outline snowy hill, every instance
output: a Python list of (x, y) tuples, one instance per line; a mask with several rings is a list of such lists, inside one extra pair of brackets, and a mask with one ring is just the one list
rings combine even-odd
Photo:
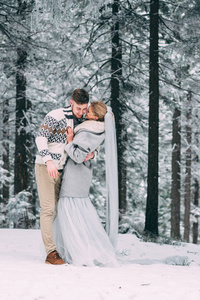
[(54, 300), (138, 300), (200, 300), (200, 245), (186, 244), (172, 245), (162, 245), (144, 242), (139, 239), (134, 235), (128, 234), (124, 235), (120, 234), (118, 240), (117, 255), (120, 265), (118, 268), (82, 267), (77, 267), (69, 265), (59, 266), (46, 265), (44, 262), (45, 258), (45, 254), (39, 230), (0, 229), (0, 300), (37, 300), (41, 299)]

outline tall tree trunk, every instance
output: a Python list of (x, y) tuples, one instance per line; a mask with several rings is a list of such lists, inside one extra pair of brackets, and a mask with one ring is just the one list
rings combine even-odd
[[(32, 196), (29, 197), (29, 201), (31, 204), (31, 211), (35, 217), (36, 214), (36, 197), (34, 197), (34, 190), (33, 186), (34, 178), (34, 171), (33, 173), (34, 167), (34, 162), (33, 158), (34, 158), (33, 152), (34, 144), (33, 135), (31, 130), (32, 118), (32, 104), (30, 100), (28, 98), (27, 100), (27, 108), (28, 114), (27, 119), (28, 117), (28, 122), (27, 126), (28, 126), (26, 141), (27, 157), (27, 170), (28, 174), (27, 181), (27, 189), (31, 194)], [(36, 221), (33, 221), (33, 225), (35, 222)]]
[(172, 177), (171, 196), (172, 200), (171, 205), (171, 237), (176, 239), (180, 239), (180, 204), (181, 196), (180, 192), (181, 184), (181, 169), (180, 165), (181, 159), (181, 126), (180, 121), (181, 113), (180, 109), (176, 107), (174, 110), (173, 120), (172, 143)]
[(184, 225), (184, 240), (189, 243), (190, 227), (190, 208), (191, 188), (191, 145), (192, 137), (191, 118), (191, 92), (189, 92), (187, 98), (187, 114), (186, 119), (187, 117), (186, 134), (187, 145), (186, 154), (186, 167), (185, 186), (185, 206)]
[(122, 48), (120, 39), (119, 34), (119, 23), (117, 17), (119, 10), (119, 6), (120, 0), (114, 0), (112, 8), (113, 19), (112, 34), (112, 47), (111, 70), (111, 105), (113, 112), (115, 116), (116, 124), (117, 139), (118, 161), (118, 172), (119, 194), (119, 208), (121, 213), (124, 213), (126, 210), (126, 178), (127, 174), (126, 169), (126, 134), (123, 115), (125, 111), (125, 107), (120, 99), (120, 84), (122, 73), (122, 66), (121, 62), (122, 56)]
[[(199, 205), (199, 181), (197, 176), (194, 180), (194, 204), (197, 208)], [(199, 227), (198, 216), (195, 215), (196, 219), (196, 222), (193, 222), (193, 242), (194, 244), (198, 244), (198, 231)], [(196, 146), (199, 147), (199, 140), (198, 136), (199, 134), (200, 133), (196, 132), (195, 137), (196, 142)], [(195, 160), (195, 162), (199, 163), (199, 157), (200, 156), (196, 155)], [(198, 116), (196, 116), (197, 118), (198, 120)]]
[[(197, 208), (199, 205), (199, 183), (198, 179), (195, 179), (195, 184), (194, 199), (194, 204)], [(198, 243), (198, 228), (199, 226), (198, 221), (198, 217), (196, 222), (193, 222), (193, 243), (196, 244)]]
[[(9, 177), (9, 136), (9, 123), (8, 125), (9, 119), (9, 113), (8, 109), (9, 105), (9, 101), (8, 100), (4, 100), (6, 101), (3, 101), (3, 142), (2, 147), (3, 145), (3, 169), (7, 171), (7, 177)], [(7, 181), (3, 183), (3, 203), (6, 205), (8, 203), (9, 197), (9, 181)]]
[(26, 145), (27, 135), (26, 130), (27, 122), (25, 114), (27, 110), (26, 91), (26, 85), (25, 68), (26, 64), (27, 54), (26, 50), (22, 48), (17, 48), (17, 55), (16, 78), (16, 122), (15, 127), (16, 125), (15, 134), (15, 151), (14, 184), (14, 193), (16, 194), (23, 190), (25, 190), (28, 188), (27, 183), (28, 172), (27, 171), (27, 150)]
[(158, 166), (159, 144), (159, 64), (158, 60), (159, 56), (158, 49), (158, 43), (159, 21), (159, 0), (155, 0), (150, 2), (150, 57), (149, 70), (150, 74), (149, 85), (149, 131), (148, 154), (148, 168), (147, 191), (147, 200), (146, 211), (145, 228), (145, 232), (155, 235), (158, 235)]
[[(33, 184), (33, 171), (32, 166), (33, 152), (31, 148), (32, 144), (32, 135), (30, 126), (29, 121), (27, 115), (28, 110), (31, 109), (31, 105), (30, 101), (26, 97), (26, 77), (25, 72), (27, 61), (27, 50), (26, 43), (22, 43), (20, 47), (19, 45), (16, 50), (17, 51), (16, 74), (16, 104), (15, 145), (15, 152), (14, 175), (14, 193), (16, 194), (24, 190), (32, 192)], [(36, 2), (29, 3), (25, 0), (25, 1), (18, 0), (18, 14), (22, 21), (24, 22), (30, 14)], [(28, 202), (32, 204), (32, 213), (34, 213), (34, 207), (33, 198), (31, 195)], [(23, 222), (27, 228), (29, 226), (28, 222), (28, 218), (24, 217)]]

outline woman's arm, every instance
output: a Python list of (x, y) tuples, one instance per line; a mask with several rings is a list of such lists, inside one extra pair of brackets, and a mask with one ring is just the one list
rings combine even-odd
[(65, 147), (65, 150), (70, 158), (77, 163), (82, 163), (85, 159), (86, 156), (89, 152), (77, 145), (72, 142), (68, 143)]
[(65, 147), (65, 151), (68, 153), (69, 157), (77, 163), (82, 163), (85, 159), (88, 154), (89, 154), (88, 150), (81, 147), (75, 143), (73, 143), (74, 135), (73, 129), (70, 127), (68, 127), (66, 132), (68, 144)]
[(69, 136), (68, 143), (65, 147), (65, 150), (71, 159), (75, 161), (77, 163), (82, 163), (85, 159), (87, 155), (88, 154), (94, 151), (100, 144), (103, 141), (104, 137), (104, 133), (96, 135), (94, 132), (82, 131), (77, 134), (73, 137), (73, 134), (71, 129), (69, 130), (68, 131), (67, 136)]

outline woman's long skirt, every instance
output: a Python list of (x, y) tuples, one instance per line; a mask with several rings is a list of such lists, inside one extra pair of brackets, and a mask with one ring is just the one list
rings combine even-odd
[(103, 266), (112, 267), (119, 266), (115, 256), (115, 251), (109, 239), (109, 238), (102, 225), (99, 217), (94, 207), (89, 198), (82, 198), (60, 197), (57, 208), (57, 215), (54, 221), (53, 227), (54, 231), (54, 239), (56, 244), (57, 250), (65, 262), (71, 264), (78, 266)]

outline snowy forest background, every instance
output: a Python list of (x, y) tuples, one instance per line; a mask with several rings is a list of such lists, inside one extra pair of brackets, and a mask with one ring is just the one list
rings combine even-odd
[[(84, 88), (89, 92), (91, 100), (100, 100), (112, 106), (116, 119), (118, 149), (119, 205), (120, 217), (119, 232), (123, 233), (136, 231), (140, 234), (159, 235), (167, 239), (171, 237), (188, 242), (198, 243), (200, 233), (198, 227), (200, 214), (199, 201), (200, 164), (199, 159), (199, 130), (200, 38), (199, 34), (200, 14), (200, 4), (198, 0), (149, 1), (133, 0), (56, 0), (0, 0), (0, 100), (1, 104), (0, 131), (0, 172), (1, 176), (0, 189), (0, 228), (39, 228), (39, 203), (34, 174), (34, 162), (36, 153), (35, 136), (46, 113), (53, 109), (67, 105), (75, 88)], [(104, 154), (103, 145), (95, 167), (91, 191), (91, 198), (103, 221), (105, 213), (105, 183)]]

